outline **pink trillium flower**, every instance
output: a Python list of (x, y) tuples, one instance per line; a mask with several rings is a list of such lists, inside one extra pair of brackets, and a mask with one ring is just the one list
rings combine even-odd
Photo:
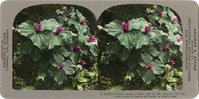
[(87, 42), (89, 42), (89, 43), (93, 41), (95, 38), (95, 36), (93, 34), (88, 40), (87, 38)]
[(81, 62), (80, 61), (79, 65), (86, 65), (86, 64), (82, 59)]
[(77, 46), (71, 50), (75, 51), (73, 52), (78, 52), (78, 51), (80, 48), (80, 46)]
[(87, 23), (88, 21), (85, 17), (83, 20), (82, 18), (81, 24), (84, 25), (86, 21)]
[(169, 63), (168, 63), (170, 66), (175, 64), (176, 63), (172, 60), (171, 59)]
[(152, 67), (152, 63), (150, 63), (148, 67), (145, 67), (145, 69), (151, 69), (153, 71)]
[(151, 28), (150, 24), (149, 22), (149, 26), (145, 26), (145, 34), (149, 35), (148, 34), (148, 33)]
[(56, 69), (63, 69), (61, 70), (65, 71), (64, 67), (64, 63), (62, 63), (62, 65)]
[(61, 23), (61, 27), (57, 27), (57, 29), (55, 33), (57, 34), (55, 35), (61, 35), (59, 33), (63, 30), (62, 25)]
[(180, 39), (179, 37), (177, 41), (180, 42), (183, 38), (183, 36), (180, 37)]
[(69, 19), (72, 15), (72, 14), (71, 12), (68, 16)]
[(161, 17), (163, 13), (164, 12), (160, 12), (159, 15), (159, 17)]
[(161, 49), (161, 50), (166, 51), (167, 51), (168, 48), (170, 48), (170, 46), (166, 46), (162, 48)]
[(123, 26), (123, 31), (126, 32), (129, 30), (129, 24), (131, 23), (127, 22), (129, 23), (122, 22), (124, 23)]
[(174, 18), (172, 22), (173, 23), (177, 21), (179, 21), (179, 19), (178, 18)]
[(42, 23), (38, 24), (38, 22), (36, 22), (35, 30), (37, 33), (41, 31), (41, 29)]

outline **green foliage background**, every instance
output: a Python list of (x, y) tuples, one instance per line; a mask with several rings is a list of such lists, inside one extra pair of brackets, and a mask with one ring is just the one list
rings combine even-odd
[[(49, 4), (45, 5), (39, 5), (26, 8), (19, 12), (15, 19), (13, 26), (13, 89), (18, 90), (182, 90), (182, 43), (176, 41), (182, 35), (181, 22), (171, 23), (172, 19), (177, 17), (180, 18), (173, 10), (165, 7), (154, 5), (137, 4), (129, 5), (120, 5), (111, 7), (103, 12), (97, 21), (92, 12), (85, 8), (80, 6), (72, 5)], [(35, 33), (34, 26), (36, 22), (43, 23), (41, 33)], [(122, 27), (123, 21), (130, 22), (129, 31), (125, 33), (123, 32)], [(148, 35), (143, 34), (145, 26), (149, 23), (153, 26)], [(56, 69), (63, 61), (67, 66), (64, 72)], [(62, 23), (64, 28), (59, 35), (55, 35), (56, 27), (60, 26)], [(91, 35), (95, 35), (97, 37), (95, 41), (89, 44), (87, 40)], [(76, 53), (70, 50), (78, 45), (81, 46), (80, 52)], [(170, 48), (168, 52), (164, 52), (159, 49), (168, 44)], [(154, 71), (144, 69), (152, 61)], [(84, 25), (79, 24), (83, 18), (88, 18), (88, 22)], [(168, 65), (169, 60), (174, 60), (176, 64), (172, 66)], [(87, 64), (82, 66), (77, 64), (83, 59)], [(164, 12), (161, 18), (158, 17), (159, 12)], [(76, 16), (69, 18), (67, 16), (70, 13)]]

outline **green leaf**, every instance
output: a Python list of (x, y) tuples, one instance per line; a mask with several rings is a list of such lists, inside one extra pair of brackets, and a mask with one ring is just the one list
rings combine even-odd
[(165, 26), (168, 28), (169, 32), (173, 33), (177, 32), (181, 32), (181, 28), (179, 24), (177, 23), (173, 23)]
[(161, 51), (160, 52), (159, 56), (158, 56), (161, 61), (163, 64), (167, 64), (169, 59), (169, 52)]
[(157, 50), (154, 46), (150, 46), (147, 50), (148, 53), (155, 57), (159, 55), (160, 52), (158, 51)]
[(148, 85), (149, 84), (155, 79), (155, 75), (152, 70), (148, 69), (146, 70), (145, 71), (142, 76), (143, 81)]
[(62, 43), (62, 36), (61, 35), (57, 35), (54, 33), (50, 33), (48, 44), (48, 49), (52, 49), (56, 46), (60, 46)]
[(121, 86), (115, 86), (110, 89), (112, 91), (120, 91), (124, 88)]
[(42, 76), (38, 76), (36, 79), (37, 82), (40, 80), (44, 81), (44, 77)]
[(97, 56), (98, 54), (98, 50), (95, 46), (91, 46), (90, 49), (90, 50), (94, 56)]
[(55, 67), (51, 66), (47, 69), (47, 72), (51, 75), (49, 76), (53, 76), (56, 72), (57, 69)]
[(64, 62), (64, 66), (65, 72), (66, 74), (70, 75), (74, 74), (76, 69), (76, 65), (74, 65), (71, 61), (67, 60)]
[(153, 41), (157, 44), (163, 42), (162, 39), (164, 37), (168, 37), (167, 33), (165, 33), (162, 31), (155, 28), (154, 28), (149, 31), (150, 39), (152, 39), (152, 41)]
[(69, 44), (73, 43), (73, 39), (77, 38), (77, 34), (74, 34), (73, 32), (66, 29), (65, 29), (61, 31), (60, 34), (62, 36), (62, 40), (63, 38), (67, 44)]
[(76, 64), (80, 62), (81, 57), (80, 53), (76, 52), (71, 52), (70, 57), (70, 58), (74, 64)]
[(118, 52), (118, 56), (122, 62), (129, 58), (130, 54), (131, 53), (127, 50), (129, 49), (127, 49), (123, 46), (121, 46), (121, 50)]
[(133, 59), (128, 59), (127, 61), (127, 65), (130, 69), (131, 70), (135, 69), (137, 67), (138, 61)]
[(150, 66), (148, 65), (152, 62), (153, 58), (151, 55), (145, 52), (146, 53), (141, 53), (141, 59), (138, 61), (140, 61), (140, 65), (144, 67)]
[(61, 85), (67, 78), (67, 76), (63, 70), (57, 70), (57, 71), (54, 76), (54, 79), (58, 85)]
[(82, 77), (78, 77), (77, 80), (82, 83), (89, 82), (90, 80), (88, 78)]
[(138, 19), (133, 19), (128, 22), (130, 23), (129, 26), (130, 31), (131, 29), (135, 29), (138, 30), (139, 29), (144, 32), (143, 28), (144, 26), (144, 29), (146, 24), (148, 27), (148, 22), (143, 18), (136, 18)]
[(39, 60), (41, 58), (42, 54), (41, 50), (36, 47), (34, 47), (30, 55), (31, 59), (35, 62)]
[(40, 31), (42, 32), (36, 33), (36, 32), (28, 37), (32, 40), (33, 44), (34, 45), (38, 47), (38, 48), (42, 50), (46, 48), (46, 46), (48, 43), (47, 42), (49, 41), (48, 32), (44, 31), (46, 32)]
[(57, 52), (65, 57), (66, 57), (70, 56), (71, 52), (69, 52), (66, 48), (62, 46), (61, 48), (57, 50)]
[(170, 45), (169, 51), (173, 54), (177, 56), (180, 51), (179, 52), (180, 46), (175, 45), (173, 42), (169, 42), (169, 47)]
[(136, 75), (136, 71), (128, 70), (127, 71), (127, 76), (131, 76), (131, 78), (134, 78)]
[(27, 21), (25, 22), (24, 22), (21, 24), (17, 26), (15, 30), (16, 30), (22, 35), (26, 37), (27, 37), (37, 32), (35, 30), (35, 24), (37, 24), (31, 21)]
[(41, 70), (45, 70), (48, 66), (49, 65), (49, 61), (48, 61), (44, 59), (40, 59), (38, 62), (38, 64), (41, 69)]
[(30, 55), (31, 51), (32, 53), (33, 46), (31, 42), (29, 41), (28, 42), (24, 42), (24, 43), (20, 45), (22, 46), (19, 46), (18, 50), (22, 53), (28, 55)]
[(41, 29), (42, 31), (47, 30), (49, 30), (53, 32), (56, 32), (57, 27), (58, 27), (62, 26), (54, 19), (53, 18), (45, 20), (44, 20), (39, 23), (43, 23), (41, 27)]
[(163, 23), (167, 25), (171, 24), (172, 21), (170, 20), (169, 16), (165, 15), (163, 15), (162, 17), (161, 15), (161, 19), (160, 17), (158, 21), (160, 24), (164, 24)]
[(77, 87), (78, 90), (82, 91), (83, 89), (82, 85), (78, 84)]
[(139, 33), (137, 37), (135, 45), (136, 49), (140, 49), (143, 45), (149, 45), (150, 41), (150, 39), (149, 35), (143, 34), (144, 33)]
[(121, 45), (123, 45), (129, 50), (131, 50), (132, 49), (134, 44), (135, 36), (134, 36), (132, 31), (124, 32), (123, 29), (122, 25), (122, 21), (116, 20), (112, 21), (114, 22), (110, 22), (110, 23), (105, 25), (104, 29), (108, 34), (113, 36), (115, 37), (120, 41)]
[(82, 53), (86, 55), (88, 55), (89, 51), (88, 45), (87, 47), (84, 43), (79, 43), (79, 46), (81, 46), (80, 51)]
[(175, 16), (175, 15), (168, 7), (167, 11), (171, 21), (175, 18), (177, 18), (177, 16)]
[(158, 60), (154, 60), (152, 63), (152, 67), (154, 74), (158, 74), (159, 75), (163, 73), (164, 71), (164, 65)]
[(52, 64), (54, 67), (58, 67), (61, 66), (64, 60), (64, 58), (61, 54), (57, 53), (53, 53), (53, 57)]

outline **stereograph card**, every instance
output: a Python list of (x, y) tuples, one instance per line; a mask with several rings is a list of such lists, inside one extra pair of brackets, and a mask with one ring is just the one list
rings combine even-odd
[(195, 98), (198, 94), (198, 5), (195, 1), (175, 0), (91, 0), (34, 0), (30, 1), (26, 0), (4, 0), (1, 5), (1, 44), (0, 91), (3, 98), (37, 98), (41, 99), (45, 98), (56, 99), (60, 98), (75, 99), (143, 99), (145, 98), (158, 99), (162, 98), (166, 99)]

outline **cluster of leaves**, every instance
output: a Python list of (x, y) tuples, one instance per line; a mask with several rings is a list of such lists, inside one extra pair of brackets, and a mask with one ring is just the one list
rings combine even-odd
[[(143, 81), (147, 84), (151, 84), (152, 81), (159, 76), (164, 75), (165, 75), (165, 72), (164, 67), (168, 64), (171, 66), (175, 67), (176, 66), (170, 63), (173, 62), (174, 58), (178, 57), (182, 55), (182, 31), (180, 25), (180, 21), (176, 15), (168, 8), (163, 6), (160, 10), (159, 8), (151, 10), (150, 14), (155, 21), (161, 26), (166, 26), (168, 32), (164, 32), (163, 30), (159, 29), (157, 25), (154, 25), (146, 20), (145, 18), (138, 18), (130, 20), (126, 23), (122, 21), (118, 20), (115, 20), (104, 26), (103, 30), (107, 32), (108, 35), (112, 36), (112, 38), (117, 38), (107, 43), (106, 51), (104, 51), (105, 56), (106, 58), (106, 62), (109, 62), (115, 60), (119, 58), (121, 62), (122, 62), (124, 66), (128, 66), (127, 76), (131, 76), (132, 78), (136, 76), (141, 76)], [(110, 65), (112, 64), (106, 63)]]
[[(87, 61), (83, 61), (85, 56), (86, 57), (96, 60), (95, 55), (96, 57), (98, 52), (97, 49), (97, 40), (93, 39), (89, 41), (87, 40), (91, 37), (90, 33), (90, 29), (86, 23), (88, 21), (78, 10), (76, 10), (72, 6), (69, 10), (65, 8), (59, 13), (57, 20), (52, 18), (43, 20), (38, 23), (29, 20), (18, 25), (15, 29), (21, 35), (27, 38), (27, 40), (21, 44), (18, 48), (17, 52), (15, 54), (17, 61), (21, 64), (17, 64), (20, 66), (24, 61), (31, 61), (35, 67), (38, 67), (38, 74), (39, 79), (53, 78), (57, 85), (61, 85), (68, 79), (75, 79), (76, 75), (76, 66), (80, 64), (81, 65), (86, 65)], [(24, 64), (28, 67), (29, 64)], [(85, 62), (83, 64), (80, 62)]]

